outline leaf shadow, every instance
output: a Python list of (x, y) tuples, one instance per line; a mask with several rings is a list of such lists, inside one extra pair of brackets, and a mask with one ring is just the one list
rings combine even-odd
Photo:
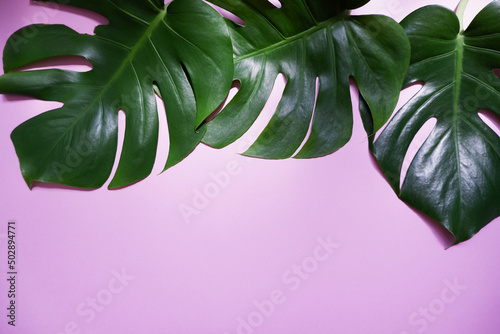
[(4, 102), (8, 102), (27, 101), (32, 100), (34, 99), (28, 96), (13, 94), (2, 94), (2, 98)]
[(31, 186), (32, 190), (34, 188), (45, 189), (66, 190), (78, 191), (85, 192), (89, 192), (97, 190), (98, 189), (88, 189), (70, 186), (57, 184), (53, 183), (49, 183), (37, 181), (33, 181)]
[(70, 67), (77, 66), (77, 68), (67, 68), (73, 71), (83, 72), (88, 71), (92, 69), (92, 64), (85, 58), (81, 56), (75, 56), (70, 55), (66, 56), (62, 56), (49, 58), (34, 62), (28, 65), (23, 66), (11, 72), (16, 72), (28, 70), (43, 69), (57, 68), (64, 67)]
[(453, 245), (455, 241), (455, 236), (449, 231), (439, 222), (427, 216), (427, 215), (405, 203), (408, 208), (412, 210), (415, 214), (425, 222), (431, 231), (445, 249), (447, 249)]
[(76, 15), (85, 17), (93, 21), (98, 25), (105, 25), (109, 24), (108, 19), (102, 15), (90, 10), (59, 3), (44, 2), (32, 0), (30, 0), (30, 5), (37, 6), (45, 7), (53, 9), (57, 9), (57, 10)]
[(133, 183), (118, 187), (108, 188), (107, 190), (111, 192), (117, 191), (129, 188), (135, 185), (144, 180), (144, 178)]
[[(423, 221), (424, 221), (436, 238), (446, 250), (454, 244), (455, 238), (453, 234), (449, 231), (441, 224), (437, 221), (431, 218), (422, 212), (412, 207), (408, 203), (403, 203), (411, 210)], [(385, 179), (387, 179), (376, 159), (371, 152), (368, 152), (369, 158), (372, 165), (377, 172)]]

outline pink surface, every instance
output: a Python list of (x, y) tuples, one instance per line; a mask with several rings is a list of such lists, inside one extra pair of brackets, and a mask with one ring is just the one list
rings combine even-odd
[[(0, 168), (2, 195), (0, 207), (0, 260), (2, 264), (0, 291), (0, 333), (43, 334), (77, 333), (88, 334), (114, 333), (231, 334), (333, 334), (381, 333), (388, 334), (500, 334), (499, 256), (500, 220), (494, 221), (469, 241), (445, 250), (450, 241), (443, 229), (399, 201), (377, 169), (367, 150), (367, 139), (356, 109), (353, 138), (347, 146), (329, 157), (303, 161), (269, 161), (247, 158), (237, 155), (265, 125), (276, 105), (284, 81), (277, 79), (277, 88), (264, 113), (250, 133), (230, 147), (219, 151), (201, 145), (186, 161), (158, 176), (166, 157), (166, 144), (161, 145), (155, 173), (142, 182), (120, 190), (81, 191), (49, 186), (39, 186), (30, 191), (22, 179), (16, 155), (9, 137), (12, 130), (23, 121), (56, 104), (11, 97), (0, 96), (0, 147), (3, 153)], [(1, 1), (0, 8), (0, 46), (17, 29), (29, 23), (64, 23), (81, 32), (90, 33), (101, 18), (81, 10), (59, 11), (27, 1)], [(17, 224), (18, 257), (17, 316), (15, 328), (7, 325), (6, 240), (7, 222), (12, 220)], [(399, 20), (416, 8), (436, 2), (423, 1), (374, 0), (356, 13), (381, 13)], [(489, 1), (475, 0), (469, 4), (465, 19), (469, 20)], [(438, 4), (454, 8), (458, 1), (442, 1)]]

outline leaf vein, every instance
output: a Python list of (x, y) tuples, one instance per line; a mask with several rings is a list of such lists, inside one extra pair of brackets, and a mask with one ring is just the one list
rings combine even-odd
[(478, 128), (472, 123), (467, 119), (461, 116), (460, 117), (465, 124), (466, 124), (474, 130), (480, 137), (484, 139), (497, 154), (500, 158), (500, 152), (497, 146), (489, 140), (489, 138), (484, 135), (481, 130), (481, 129)]
[(483, 47), (469, 45), (465, 45), (466, 48), (468, 48), (472, 49), (476, 51), (490, 53), (498, 55), (500, 55), (500, 51), (496, 50), (490, 49)]
[(163, 20), (162, 21), (162, 22), (165, 26), (177, 36), (188, 44), (190, 45), (199, 51), (207, 57), (209, 61), (213, 64), (215, 68), (219, 68), (219, 67), (216, 61), (203, 50), (199, 47), (190, 41), (180, 34), (170, 26)]
[(139, 96), (140, 100), (139, 103), (141, 106), (141, 110), (144, 111), (144, 92), (140, 81), (135, 67), (133, 63), (131, 61), (130, 63), (131, 67), (134, 74), (134, 77), (137, 82), (137, 86), (139, 90)]
[(427, 62), (447, 57), (454, 54), (455, 52), (455, 50), (453, 50), (446, 53), (441, 54), (426, 58), (416, 62), (412, 63), (411, 66), (420, 65)]
[(487, 89), (492, 91), (495, 94), (499, 96), (500, 96), (500, 92), (496, 89), (484, 81), (475, 76), (472, 75), (466, 72), (462, 72), (463, 75), (475, 81), (480, 85), (481, 85)]
[(146, 26), (150, 25), (148, 24), (150, 23), (129, 12), (120, 7), (110, 0), (105, 0), (121, 12), (139, 22)]
[(181, 101), (180, 94), (178, 91), (178, 89), (174, 82), (171, 74), (168, 68), (161, 57), (161, 56), (153, 42), (149, 37), (148, 39), (149, 41), (154, 50), (155, 54), (159, 60), (163, 68), (164, 68), (172, 87), (174, 87), (174, 92), (178, 101)]

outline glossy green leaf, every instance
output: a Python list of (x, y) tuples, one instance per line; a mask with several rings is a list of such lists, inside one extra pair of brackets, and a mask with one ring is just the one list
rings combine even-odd
[[(373, 145), (372, 150), (389, 182), (402, 200), (441, 223), (454, 234), (456, 243), (469, 239), (493, 219), (500, 215), (500, 139), (493, 130), (484, 123), (477, 113), (483, 108), (500, 115), (500, 80), (493, 71), (500, 67), (500, 2), (494, 1), (479, 13), (465, 31), (460, 31), (460, 23), (455, 13), (443, 7), (429, 6), (417, 10), (401, 22), (408, 35), (413, 49), (411, 63), (404, 85), (422, 82), (423, 87), (394, 117)], [(413, 139), (422, 126), (433, 117), (438, 122), (412, 161), (402, 185), (400, 185), (400, 176), (404, 158)]]
[[(44, 113), (25, 122), (13, 131), (12, 137), (20, 163), (23, 176), (31, 188), (33, 180), (87, 188), (101, 187), (111, 174), (117, 148), (118, 110), (124, 110), (126, 117), (125, 138), (117, 170), (110, 184), (111, 188), (125, 186), (142, 179), (151, 173), (156, 154), (159, 124), (154, 89), (158, 88), (164, 102), (169, 124), (170, 148), (165, 169), (179, 162), (198, 145), (206, 129), (200, 125), (224, 99), (231, 85), (233, 73), (232, 48), (227, 27), (222, 18), (213, 8), (199, 0), (176, 0), (166, 5), (161, 0), (66, 0), (67, 5), (93, 10), (107, 18), (110, 24), (98, 26), (95, 30), (95, 36), (77, 33), (64, 25), (34, 25), (22, 29), (11, 36), (4, 50), (4, 67), (6, 74), (0, 77), (0, 92), (27, 95), (38, 99), (64, 102), (63, 107)], [(94, 68), (86, 73), (56, 69), (11, 72), (16, 69), (34, 62), (60, 56), (80, 56), (89, 60)], [(32, 39), (28, 32), (37, 32)]]
[(351, 137), (353, 121), (349, 87), (349, 76), (355, 77), (360, 92), (366, 99), (371, 111), (375, 130), (380, 128), (390, 116), (396, 105), (410, 56), (409, 43), (402, 27), (388, 17), (376, 15), (364, 16), (350, 16), (348, 10), (359, 7), (369, 1), (353, 1), (291, 0), (281, 1), (282, 8), (278, 8), (266, 0), (208, 0), (214, 4), (227, 10), (244, 21), (244, 26), (228, 20), (235, 56), (235, 80), (240, 82), (240, 90), (215, 119), (208, 123), (207, 133), (202, 141), (214, 147), (224, 147), (242, 136), (256, 120), (270, 94), (277, 75), (282, 72), (288, 80), (279, 105), (270, 122), (245, 155), (267, 158), (287, 158), (293, 156), (304, 141), (311, 127), (310, 134), (301, 150), (293, 157), (308, 158), (326, 155), (342, 147)]

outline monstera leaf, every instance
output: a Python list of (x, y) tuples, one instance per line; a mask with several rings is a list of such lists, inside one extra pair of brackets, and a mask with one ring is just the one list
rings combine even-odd
[[(176, 164), (191, 152), (200, 141), (205, 131), (205, 127), (198, 128), (207, 116), (215, 110), (225, 97), (231, 85), (233, 73), (232, 48), (227, 28), (221, 16), (212, 8), (200, 0), (176, 0), (166, 5), (163, 0), (65, 0), (68, 5), (92, 10), (107, 18), (110, 24), (98, 26), (95, 30), (95, 36), (79, 34), (67, 27), (59, 25), (37, 25), (24, 28), (12, 35), (4, 50), (4, 67), (6, 74), (0, 77), (0, 92), (25, 95), (44, 100), (59, 101), (65, 103), (61, 108), (44, 113), (27, 121), (15, 129), (11, 136), (20, 161), (23, 176), (30, 187), (34, 180), (87, 188), (101, 187), (110, 175), (117, 150), (117, 118), (120, 108), (126, 113), (125, 138), (118, 168), (110, 184), (111, 188), (124, 186), (140, 180), (150, 174), (155, 159), (159, 124), (154, 91), (156, 86), (164, 101), (169, 125), (170, 147), (166, 168)], [(92, 70), (84, 73), (57, 69), (11, 72), (33, 62), (60, 56), (82, 56), (92, 63)], [(33, 30), (37, 34), (32, 38), (28, 38)]]
[(353, 76), (356, 80), (360, 91), (370, 106), (375, 129), (380, 128), (388, 119), (395, 107), (410, 57), (409, 43), (403, 29), (390, 18), (382, 16), (349, 16), (349, 10), (363, 5), (369, 1), (338, 0), (334, 1), (312, 0), (291, 0), (281, 1), (281, 8), (277, 8), (267, 0), (210, 0), (208, 1), (227, 10), (245, 22), (244, 26), (228, 20), (235, 56), (235, 80), (240, 82), (240, 89), (227, 106), (210, 122), (203, 141), (212, 146), (220, 148), (233, 142), (245, 133), (256, 119), (268, 98), (277, 75), (282, 72), (286, 77), (287, 83), (281, 101), (269, 124), (245, 155), (266, 158), (286, 158), (294, 155), (311, 129), (309, 137), (295, 158), (309, 158), (329, 154), (341, 147), (349, 140), (352, 132), (352, 108), (350, 100), (349, 77)]
[[(491, 3), (480, 12), (465, 31), (461, 31), (461, 24), (454, 12), (439, 6), (424, 7), (409, 15), (401, 23), (408, 35), (412, 46), (411, 64), (404, 85), (422, 82), (423, 87), (394, 117), (373, 145), (372, 150), (388, 180), (402, 200), (440, 222), (454, 234), (456, 243), (469, 239), (484, 226), (500, 214), (500, 138), (479, 117), (478, 112), (483, 108), (500, 115), (500, 80), (493, 71), (500, 67), (500, 1)], [(403, 161), (410, 144), (421, 127), (431, 118), (437, 119), (437, 123), (425, 142), (420, 148), (410, 165), (402, 186), (400, 186), (400, 178)], [(466, 2), (462, 2), (459, 13), (463, 12)]]

